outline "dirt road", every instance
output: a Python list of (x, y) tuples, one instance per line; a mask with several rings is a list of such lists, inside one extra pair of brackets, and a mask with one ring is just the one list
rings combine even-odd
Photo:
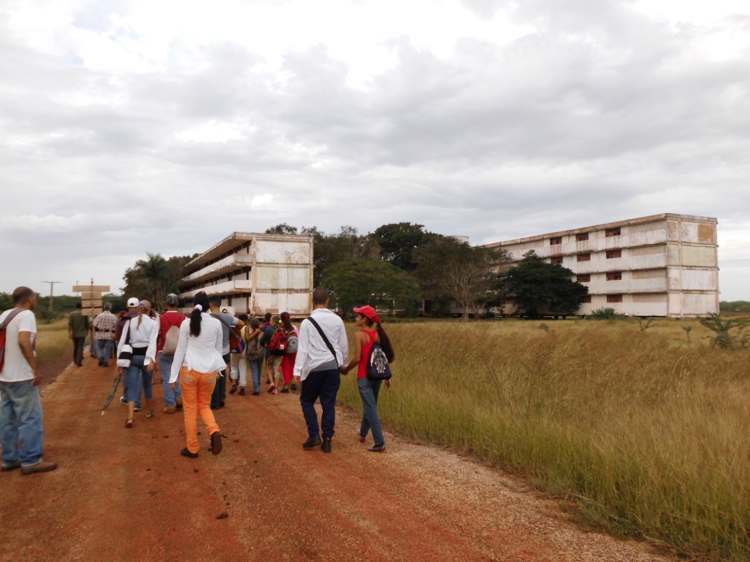
[(305, 431), (296, 395), (229, 397), (228, 407), (216, 414), (226, 436), (224, 452), (216, 458), (204, 450), (196, 461), (177, 456), (183, 444), (182, 415), (158, 415), (152, 421), (138, 416), (134, 430), (124, 429), (124, 408), (114, 402), (103, 418), (98, 410), (111, 385), (112, 375), (88, 358), (83, 369), (68, 370), (44, 391), (48, 459), (61, 463), (57, 472), (26, 477), (17, 472), (0, 474), (1, 560), (409, 560), (596, 560), (617, 561), (664, 560), (648, 546), (583, 531), (568, 522), (556, 504), (526, 489), (520, 481), (438, 449), (411, 444), (389, 435), (389, 451), (383, 455), (371, 455), (356, 439), (356, 420), (352, 414), (340, 413), (333, 455), (301, 451)]

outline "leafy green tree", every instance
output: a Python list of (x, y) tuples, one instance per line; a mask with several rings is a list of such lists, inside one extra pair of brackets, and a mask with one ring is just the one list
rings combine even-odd
[(285, 223), (281, 223), (267, 229), (265, 233), (268, 234), (277, 234), (294, 235), (298, 234), (298, 228)]
[(4, 293), (0, 293), (0, 312), (7, 310), (13, 307), (12, 295), (7, 293), (2, 292)]
[(575, 314), (586, 297), (588, 290), (585, 286), (572, 280), (574, 273), (561, 265), (548, 263), (532, 251), (526, 254), (520, 263), (507, 271), (504, 277), (504, 285), (505, 295), (514, 301), (522, 315), (533, 318), (537, 318), (544, 314), (558, 316), (565, 316)]
[(347, 226), (342, 226), (338, 234), (326, 235), (315, 230), (314, 253), (314, 278), (316, 286), (320, 284), (328, 271), (333, 265), (345, 261), (356, 259), (379, 259), (379, 248), (372, 237), (359, 235), (355, 228)]
[(148, 299), (158, 308), (163, 308), (166, 295), (171, 292), (179, 293), (179, 283), (183, 273), (184, 266), (191, 260), (193, 256), (174, 256), (166, 259), (158, 254), (147, 254), (147, 258), (138, 260), (133, 267), (129, 268), (124, 275), (125, 286), (123, 290), (125, 297), (130, 297), (134, 296), (143, 299)]
[(484, 247), (473, 247), (468, 244), (449, 237), (433, 236), (431, 240), (414, 252), (414, 260), (417, 265), (416, 274), (421, 283), (425, 296), (432, 299), (452, 299), (463, 309), (463, 316), (466, 321), (471, 312), (476, 310), (479, 305), (495, 302), (500, 298), (501, 285), (497, 269), (508, 259), (503, 251)]
[(413, 276), (384, 261), (379, 260), (358, 258), (336, 263), (328, 269), (322, 283), (326, 287), (331, 290), (336, 304), (346, 316), (350, 315), (354, 306), (368, 304), (377, 307), (392, 309), (411, 308), (420, 298), (419, 284)]
[(373, 232), (372, 236), (380, 248), (382, 259), (405, 271), (415, 271), (417, 264), (414, 255), (415, 251), (437, 236), (425, 230), (423, 225), (405, 222), (382, 225)]

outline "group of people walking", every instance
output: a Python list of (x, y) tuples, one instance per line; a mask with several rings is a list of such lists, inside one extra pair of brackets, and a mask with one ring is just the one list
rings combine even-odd
[[(123, 403), (127, 405), (126, 429), (134, 427), (136, 413), (145, 409), (145, 418), (154, 417), (153, 398), (154, 373), (161, 373), (165, 414), (183, 411), (186, 442), (180, 454), (191, 459), (199, 455), (198, 418), (206, 425), (211, 453), (218, 454), (223, 449), (221, 431), (213, 411), (225, 406), (227, 377), (231, 382), (230, 394), (260, 396), (264, 380), (271, 395), (299, 392), (301, 407), (307, 429), (304, 450), (319, 448), (330, 454), (335, 433), (335, 404), (342, 377), (356, 368), (357, 382), (364, 410), (358, 438), (363, 444), (372, 432), (372, 452), (385, 452), (385, 442), (377, 407), (381, 384), (390, 385), (390, 363), (395, 359), (393, 349), (376, 310), (372, 306), (355, 307), (356, 325), (351, 353), (343, 319), (329, 308), (329, 293), (321, 287), (313, 291), (313, 312), (296, 328), (287, 312), (277, 316), (267, 313), (262, 320), (244, 315), (236, 316), (216, 298), (199, 291), (194, 298), (189, 316), (178, 311), (179, 299), (175, 294), (166, 297), (167, 310), (158, 315), (149, 302), (132, 298), (127, 301), (127, 311), (117, 317), (109, 305), (91, 322), (77, 310), (70, 317), (69, 332), (74, 345), (74, 362), (81, 366), (86, 335), (92, 333), (94, 355), (103, 368), (115, 358), (124, 386)], [(35, 357), (36, 323), (34, 312), (38, 296), (30, 288), (20, 287), (13, 292), (14, 308), (0, 314), (0, 434), (2, 438), (2, 472), (19, 468), (25, 475), (56, 469), (57, 464), (43, 461), (43, 424)], [(319, 423), (315, 405), (318, 400), (323, 411)]]

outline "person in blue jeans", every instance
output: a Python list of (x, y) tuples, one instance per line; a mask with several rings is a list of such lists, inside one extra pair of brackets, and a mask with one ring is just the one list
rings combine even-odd
[(181, 389), (178, 381), (173, 387), (169, 383), (172, 364), (179, 336), (180, 327), (187, 317), (177, 309), (179, 305), (179, 297), (171, 292), (166, 298), (167, 310), (159, 318), (159, 333), (157, 339), (157, 348), (159, 369), (162, 379), (164, 406), (163, 413), (172, 415), (182, 406)]
[[(332, 453), (332, 439), (335, 433), (335, 412), (336, 398), (340, 385), (341, 367), (348, 354), (348, 343), (345, 326), (341, 318), (328, 308), (329, 298), (327, 290), (317, 287), (313, 292), (313, 311), (310, 317), (301, 323), (299, 332), (297, 353), (293, 373), (296, 380), (301, 383), (300, 401), (308, 432), (308, 439), (303, 444), (303, 450), (311, 450), (319, 446), (324, 453)], [(322, 439), (314, 404), (319, 398), (322, 408)]]
[(37, 331), (35, 315), (33, 311), (37, 301), (36, 293), (28, 287), (17, 287), (13, 293), (14, 308), (0, 314), (0, 329), (5, 331), (4, 361), (0, 370), (0, 439), (2, 443), (2, 472), (19, 469), (25, 475), (56, 470), (57, 464), (43, 461), (44, 433), (42, 407), (39, 392), (37, 386), (40, 382), (36, 374), (37, 364), (34, 350)]
[[(352, 359), (342, 370), (345, 375), (353, 368), (357, 367), (357, 383), (363, 407), (363, 416), (360, 429), (359, 439), (363, 444), (371, 430), (375, 444), (368, 451), (379, 453), (385, 451), (385, 440), (378, 412), (378, 401), (379, 393), (383, 380), (369, 380), (368, 375), (368, 362), (372, 348), (377, 342), (381, 346), (389, 362), (393, 362), (395, 356), (391, 342), (382, 326), (380, 317), (372, 306), (367, 305), (353, 309), (356, 316), (356, 326), (359, 330), (355, 333)], [(386, 386), (390, 387), (390, 380), (385, 380)]]
[(133, 428), (135, 408), (142, 390), (145, 396), (146, 418), (152, 418), (154, 414), (152, 407), (152, 378), (153, 366), (155, 361), (159, 324), (145, 313), (145, 307), (139, 307), (137, 316), (129, 319), (123, 329), (118, 348), (118, 357), (120, 357), (124, 346), (129, 344), (132, 348), (132, 355), (130, 366), (126, 368), (121, 368), (121, 374), (125, 376), (126, 384), (126, 398), (128, 406), (128, 416), (125, 427)]

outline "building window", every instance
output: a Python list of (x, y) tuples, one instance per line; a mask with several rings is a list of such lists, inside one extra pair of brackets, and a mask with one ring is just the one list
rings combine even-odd
[(607, 259), (612, 259), (621, 258), (622, 256), (622, 250), (620, 249), (616, 249), (614, 250), (607, 250), (606, 255)]
[(563, 261), (563, 257), (561, 256), (555, 256), (551, 258), (551, 263), (557, 265), (562, 265)]
[(581, 283), (586, 282), (590, 282), (591, 280), (591, 274), (581, 274), (577, 275), (577, 282)]
[(622, 303), (623, 301), (623, 295), (621, 294), (609, 294), (611, 295), (607, 295), (607, 303)]
[(606, 277), (608, 281), (622, 280), (622, 272), (617, 271), (619, 272), (607, 272)]
[(589, 239), (589, 233), (580, 233), (576, 235), (576, 241), (579, 242), (588, 241)]
[(590, 253), (586, 253), (584, 254), (578, 254), (577, 257), (577, 261), (580, 262), (586, 262), (591, 261), (591, 255)]
[(587, 294), (583, 299), (582, 303), (590, 303), (592, 302), (592, 298), (590, 294)]
[(620, 236), (621, 234), (621, 228), (619, 227), (615, 227), (617, 228), (612, 228), (606, 229), (606, 237), (613, 237)]
[(562, 243), (562, 237), (554, 237), (550, 238), (550, 245), (561, 245)]

